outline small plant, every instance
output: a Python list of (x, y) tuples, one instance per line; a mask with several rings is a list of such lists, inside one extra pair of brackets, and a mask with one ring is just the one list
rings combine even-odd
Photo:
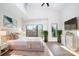
[(44, 32), (43, 30), (44, 42), (48, 42), (48, 31), (46, 29)]

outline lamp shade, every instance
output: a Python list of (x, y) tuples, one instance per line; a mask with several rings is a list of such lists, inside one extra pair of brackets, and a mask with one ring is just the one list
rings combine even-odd
[(6, 31), (0, 31), (0, 44), (4, 42), (3, 41), (1, 38), (1, 36), (6, 35)]

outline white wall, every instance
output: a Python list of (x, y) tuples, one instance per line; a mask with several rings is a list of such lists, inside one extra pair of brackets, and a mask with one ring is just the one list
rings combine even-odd
[(53, 11), (52, 8), (27, 8), (27, 15), (28, 13), (27, 18), (30, 19), (41, 19), (46, 18), (50, 20), (52, 20), (52, 22), (55, 22), (53, 23), (58, 22), (58, 12), (57, 11)]
[(2, 12), (3, 13), (1, 9), (0, 10), (0, 30), (3, 24), (3, 19), (2, 21), (3, 17), (2, 14), (3, 16)]
[(70, 3), (72, 4), (68, 4), (62, 11), (62, 20), (63, 24), (62, 26), (64, 29), (64, 25), (63, 27), (65, 21), (66, 21), (74, 17), (79, 17), (79, 3)]

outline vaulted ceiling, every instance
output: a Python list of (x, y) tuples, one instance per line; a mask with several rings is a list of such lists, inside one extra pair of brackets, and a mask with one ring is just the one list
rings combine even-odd
[(56, 10), (58, 11), (61, 10), (65, 7), (66, 4), (62, 3), (49, 3), (49, 7), (48, 8), (46, 4), (45, 4), (42, 6), (41, 7), (42, 3), (26, 3), (25, 6), (26, 4), (26, 9), (29, 8), (36, 8), (36, 9), (40, 8), (38, 9), (43, 8)]
[[(45, 5), (41, 7), (41, 5), (42, 3), (0, 3), (0, 9), (2, 9), (2, 10), (6, 10), (6, 11), (10, 12), (16, 15), (16, 16), (19, 16), (24, 18), (27, 18), (28, 13), (27, 12), (29, 11), (30, 12), (30, 9), (39, 9), (40, 10), (40, 9), (44, 9), (45, 10), (47, 9), (47, 10), (58, 11), (60, 12), (62, 9), (65, 8), (66, 4), (63, 3), (49, 3), (50, 6), (48, 7)], [(27, 10), (29, 10), (27, 11)]]

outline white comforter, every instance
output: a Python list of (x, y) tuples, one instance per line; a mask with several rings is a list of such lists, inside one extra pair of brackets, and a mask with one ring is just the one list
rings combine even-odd
[(15, 40), (9, 40), (8, 43), (9, 47), (10, 45), (10, 49), (25, 50), (36, 50), (43, 51), (44, 49), (44, 44), (43, 46), (44, 43), (42, 39), (43, 38), (37, 37), (22, 37), (24, 38), (20, 38)]
[(40, 37), (22, 37), (22, 38), (11, 40), (7, 41), (10, 42), (21, 41), (42, 41), (44, 40)]

